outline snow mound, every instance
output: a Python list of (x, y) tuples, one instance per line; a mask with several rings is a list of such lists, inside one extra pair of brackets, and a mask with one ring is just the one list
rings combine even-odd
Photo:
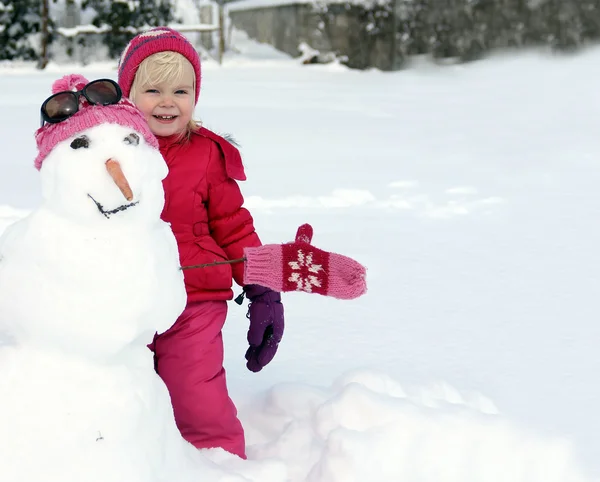
[(444, 383), (425, 388), (407, 390), (388, 375), (367, 371), (357, 371), (343, 376), (328, 389), (286, 384), (276, 386), (242, 412), (251, 444), (248, 450), (249, 457), (255, 459), (279, 458), (287, 462), (291, 482), (411, 481), (428, 482), (581, 482), (586, 480), (578, 470), (570, 445), (566, 440), (546, 438), (519, 428), (500, 416), (492, 401), (479, 394), (463, 394)]

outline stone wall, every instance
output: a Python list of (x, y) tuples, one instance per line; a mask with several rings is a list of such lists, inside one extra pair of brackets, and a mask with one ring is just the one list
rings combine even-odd
[(305, 43), (324, 54), (332, 52), (341, 57), (348, 58), (345, 62), (349, 67), (363, 69), (373, 67), (385, 70), (392, 70), (400, 64), (398, 55), (394, 55), (395, 46), (392, 33), (395, 27), (393, 17), (386, 6), (375, 6), (368, 9), (361, 5), (333, 4), (324, 5), (295, 3), (285, 5), (238, 9), (230, 8), (229, 15), (234, 26), (246, 32), (252, 39), (273, 45), (277, 49), (296, 57), (301, 54), (298, 48), (301, 43)]
[(537, 47), (545, 47), (552, 51), (569, 52), (600, 42), (600, 0), (325, 0), (277, 0), (291, 4), (272, 6), (261, 0), (241, 0), (227, 4), (235, 26), (249, 33), (251, 37), (270, 44), (292, 55), (298, 55), (298, 45), (303, 42), (324, 54), (330, 52), (347, 57), (348, 66), (361, 69), (375, 67), (384, 70), (394, 70), (403, 66), (413, 56), (428, 55), (435, 61), (463, 62), (476, 60), (495, 50)]

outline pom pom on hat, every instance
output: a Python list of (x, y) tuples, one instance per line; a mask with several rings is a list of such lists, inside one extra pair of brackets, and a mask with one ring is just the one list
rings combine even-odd
[(78, 91), (82, 89), (89, 83), (87, 79), (83, 76), (79, 74), (69, 74), (55, 81), (52, 86), (52, 94), (68, 91)]
[(295, 242), (278, 245), (267, 245), (244, 249), (245, 266), (244, 277), (244, 284), (256, 284), (270, 288), (276, 291), (302, 291), (310, 293), (315, 293), (340, 299), (353, 299), (365, 294), (367, 290), (366, 279), (366, 268), (351, 258), (338, 254), (324, 251), (311, 245), (313, 230), (310, 225), (304, 224), (298, 228)]
[[(44, 160), (56, 145), (76, 135), (81, 132), (101, 124), (117, 124), (131, 129), (141, 134), (149, 145), (158, 150), (158, 141), (151, 131), (143, 114), (131, 101), (124, 97), (116, 104), (103, 106), (99, 105), (90, 105), (82, 94), (79, 99), (79, 110), (73, 115), (60, 123), (47, 123), (35, 132), (35, 137), (38, 150), (38, 154), (34, 162), (36, 169), (40, 169)], [(54, 82), (52, 86), (52, 94), (67, 91), (79, 91), (90, 82), (84, 77), (77, 74), (69, 74)]]

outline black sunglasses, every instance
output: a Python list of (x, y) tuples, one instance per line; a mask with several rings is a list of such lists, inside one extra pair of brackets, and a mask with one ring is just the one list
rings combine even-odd
[(89, 83), (82, 89), (76, 92), (72, 91), (65, 91), (54, 94), (45, 100), (41, 107), (41, 127), (46, 123), (59, 123), (67, 119), (79, 111), (79, 101), (81, 94), (91, 105), (111, 105), (116, 104), (122, 99), (122, 92), (118, 84), (114, 81), (110, 79), (99, 79)]

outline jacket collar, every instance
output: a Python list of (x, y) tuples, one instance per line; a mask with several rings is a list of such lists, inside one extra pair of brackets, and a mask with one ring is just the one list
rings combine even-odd
[(159, 148), (162, 150), (176, 144), (184, 143), (185, 137), (178, 134), (172, 134), (174, 135), (164, 137), (162, 136), (156, 136), (157, 140), (158, 138)]

